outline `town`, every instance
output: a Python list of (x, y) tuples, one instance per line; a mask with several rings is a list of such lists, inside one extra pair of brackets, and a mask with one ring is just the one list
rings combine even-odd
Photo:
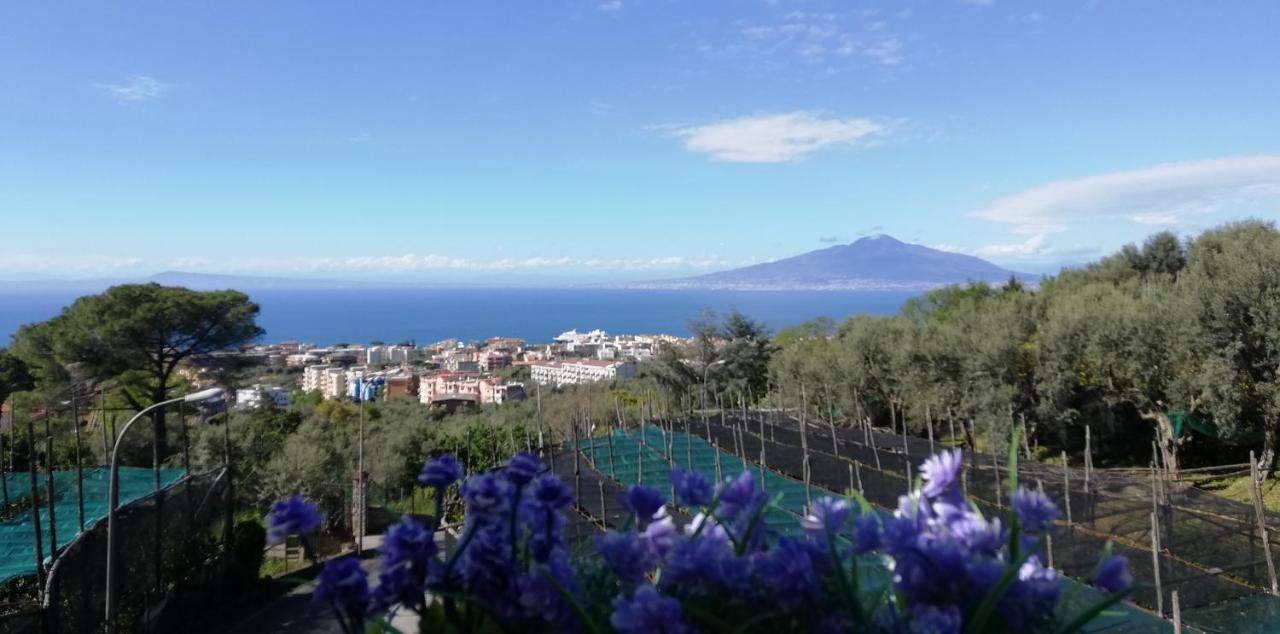
[(261, 382), (235, 390), (235, 408), (248, 409), (269, 404), (287, 408), (292, 391), (317, 392), (326, 400), (415, 400), (428, 407), (450, 410), (524, 400), (536, 386), (556, 387), (634, 377), (637, 363), (651, 359), (662, 346), (687, 344), (687, 339), (668, 334), (613, 335), (598, 329), (585, 332), (570, 330), (555, 336), (550, 343), (531, 343), (519, 338), (497, 336), (481, 341), (446, 340), (419, 347), (412, 342), (389, 345), (377, 342), (366, 345), (346, 344), (319, 346), (294, 341), (248, 345), (237, 351), (217, 353), (186, 371), (194, 384), (208, 386), (217, 383), (204, 370), (210, 365), (233, 364), (264, 369), (274, 384)]

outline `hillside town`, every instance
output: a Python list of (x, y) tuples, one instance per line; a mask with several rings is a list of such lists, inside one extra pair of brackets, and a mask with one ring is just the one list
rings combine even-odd
[(319, 346), (294, 341), (246, 346), (240, 350), (212, 355), (213, 362), (258, 366), (290, 379), (277, 385), (259, 383), (236, 391), (236, 408), (248, 409), (267, 405), (288, 406), (291, 391), (316, 392), (325, 400), (415, 400), (428, 407), (451, 409), (467, 406), (495, 405), (525, 399), (535, 388), (530, 383), (553, 388), (633, 377), (638, 363), (652, 358), (663, 345), (681, 345), (688, 340), (672, 335), (612, 335), (598, 329), (585, 332), (570, 330), (554, 337), (550, 343), (530, 343), (520, 338), (496, 336), (482, 341), (466, 342), (454, 338), (419, 347), (412, 342), (389, 345), (377, 341), (369, 345), (346, 344)]

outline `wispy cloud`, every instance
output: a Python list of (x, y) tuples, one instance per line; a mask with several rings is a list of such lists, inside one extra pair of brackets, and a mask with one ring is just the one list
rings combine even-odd
[(864, 144), (887, 133), (888, 129), (886, 125), (868, 118), (844, 118), (826, 117), (806, 111), (747, 116), (700, 125), (674, 129), (674, 134), (683, 139), (685, 148), (693, 152), (708, 154), (716, 159), (729, 162), (774, 163), (797, 161), (815, 152), (832, 147)]
[(103, 91), (113, 99), (123, 102), (137, 102), (153, 100), (161, 96), (166, 91), (166, 85), (149, 76), (137, 75), (126, 78), (123, 82), (116, 83), (106, 83), (94, 84), (95, 87)]
[(577, 271), (649, 271), (724, 268), (735, 264), (717, 256), (664, 256), (648, 258), (593, 258), (558, 256), (540, 256), (521, 258), (477, 259), (436, 254), (269, 258), (259, 257), (219, 257), (189, 256), (165, 259), (100, 256), (52, 256), (11, 253), (0, 255), (0, 267), (10, 278), (14, 274), (128, 274), (159, 270), (253, 274), (361, 273), (380, 274), (401, 274), (419, 272), (496, 272), (546, 270)]
[(1089, 220), (1121, 220), (1143, 225), (1176, 226), (1205, 215), (1228, 211), (1243, 213), (1254, 210), (1259, 203), (1280, 201), (1280, 155), (1248, 155), (1161, 164), (1139, 169), (1112, 172), (1076, 179), (1052, 182), (1004, 197), (972, 213), (973, 217), (1011, 225), (1014, 233), (1034, 237), (1068, 230), (1074, 222)]
[(623, 8), (623, 4), (622, 0), (607, 0), (597, 5), (600, 10), (610, 12), (614, 12), (619, 11)]
[(830, 244), (835, 243), (839, 241), (838, 237), (834, 236), (823, 236), (818, 239), (819, 243)]
[(792, 60), (820, 69), (824, 74), (832, 74), (851, 65), (870, 64), (892, 67), (905, 62), (906, 45), (903, 37), (895, 33), (892, 22), (897, 17), (887, 17), (872, 9), (838, 13), (791, 11), (768, 20), (737, 23), (736, 37), (722, 45), (705, 44), (699, 49), (723, 57), (739, 57), (756, 60), (769, 66), (784, 67)]

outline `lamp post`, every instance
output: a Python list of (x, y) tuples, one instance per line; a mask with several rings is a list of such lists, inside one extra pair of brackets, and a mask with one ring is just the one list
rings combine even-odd
[(117, 600), (115, 584), (116, 518), (119, 501), (119, 451), (122, 440), (133, 423), (149, 412), (167, 405), (180, 402), (201, 402), (221, 396), (223, 392), (222, 388), (215, 387), (151, 405), (134, 415), (117, 434), (111, 455), (110, 464), (107, 539), (106, 583), (105, 596), (105, 616), (107, 633), (115, 632), (116, 604)]
[(358, 458), (357, 473), (359, 488), (359, 513), (357, 518), (355, 551), (358, 556), (362, 554), (363, 542), (366, 521), (367, 495), (366, 477), (364, 467), (364, 428), (365, 424), (364, 403), (371, 388), (375, 388), (381, 385), (381, 378), (375, 377), (367, 381), (365, 377), (361, 375), (356, 391), (356, 395), (359, 405), (358, 450)]

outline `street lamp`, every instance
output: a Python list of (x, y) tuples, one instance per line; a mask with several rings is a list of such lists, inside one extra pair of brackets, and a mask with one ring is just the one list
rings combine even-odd
[(152, 410), (171, 404), (181, 402), (200, 402), (219, 397), (224, 393), (222, 388), (214, 387), (180, 397), (156, 403), (141, 410), (130, 419), (117, 434), (112, 451), (110, 464), (107, 539), (106, 583), (105, 598), (105, 618), (108, 632), (114, 632), (116, 611), (115, 569), (116, 533), (115, 529), (117, 510), (119, 503), (119, 451), (123, 438), (133, 423)]
[(376, 388), (383, 384), (381, 377), (373, 377), (367, 381), (363, 375), (358, 380), (356, 394), (359, 405), (358, 459), (357, 472), (360, 490), (360, 509), (356, 529), (356, 539), (355, 550), (358, 557), (362, 553), (363, 539), (365, 530), (367, 502), (366, 497), (367, 493), (366, 478), (364, 467), (364, 425), (365, 421), (364, 404), (370, 388)]

